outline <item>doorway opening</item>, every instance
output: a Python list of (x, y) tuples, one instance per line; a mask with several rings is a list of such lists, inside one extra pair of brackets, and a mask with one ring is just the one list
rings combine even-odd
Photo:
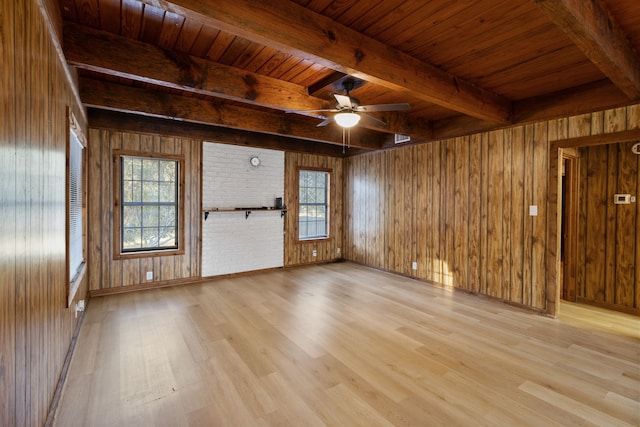
[(580, 189), (580, 155), (578, 149), (561, 149), (561, 163), (562, 167), (561, 176), (561, 225), (560, 234), (561, 238), (560, 247), (560, 270), (561, 296), (563, 300), (577, 302), (577, 272), (578, 232)]

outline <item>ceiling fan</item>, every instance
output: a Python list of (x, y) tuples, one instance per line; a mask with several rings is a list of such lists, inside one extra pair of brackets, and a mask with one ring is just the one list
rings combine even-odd
[(331, 117), (320, 116), (325, 119), (316, 126), (320, 127), (325, 126), (335, 121), (340, 126), (344, 128), (350, 128), (356, 125), (361, 121), (372, 126), (386, 126), (385, 122), (371, 116), (365, 113), (374, 112), (403, 111), (411, 109), (409, 103), (365, 105), (360, 105), (359, 100), (350, 96), (350, 91), (360, 86), (364, 81), (355, 79), (350, 77), (342, 80), (341, 85), (346, 95), (337, 94), (333, 94), (337, 102), (336, 108), (332, 109), (310, 110), (306, 110), (303, 112), (332, 112), (336, 114)]

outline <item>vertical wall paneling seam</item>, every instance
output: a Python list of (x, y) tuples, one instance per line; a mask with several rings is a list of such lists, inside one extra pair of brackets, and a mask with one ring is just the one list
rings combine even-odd
[(481, 134), (479, 139), (480, 147), (480, 189), (479, 193), (480, 201), (480, 238), (479, 251), (480, 277), (479, 292), (483, 294), (487, 293), (486, 276), (487, 278), (486, 267), (486, 243), (487, 239), (486, 226), (486, 216), (487, 204), (483, 195), (487, 194), (485, 186), (486, 180), (486, 171), (485, 166), (487, 163), (486, 142), (485, 144), (486, 133)]
[(16, 2), (7, 2), (0, 4), (2, 11), (0, 15), (0, 34), (3, 44), (0, 48), (3, 53), (2, 68), (8, 72), (2, 72), (1, 87), (7, 97), (6, 104), (2, 106), (3, 119), (7, 119), (7, 125), (0, 130), (3, 139), (0, 143), (8, 145), (0, 156), (2, 166), (7, 172), (7, 179), (0, 183), (2, 191), (7, 193), (4, 199), (0, 201), (3, 207), (7, 207), (1, 228), (5, 231), (6, 248), (2, 253), (2, 264), (7, 263), (7, 269), (0, 280), (0, 300), (3, 304), (0, 343), (0, 369), (6, 372), (0, 379), (1, 388), (8, 391), (8, 396), (0, 401), (0, 422), (9, 425), (16, 424), (17, 368), (16, 345), (17, 327), (16, 298), (17, 282), (16, 278), (17, 262), (16, 232), (17, 226), (17, 159), (16, 155), (17, 143), (17, 112), (16, 78), (16, 53), (18, 49), (16, 37)]
[(507, 228), (507, 237), (505, 255), (508, 259), (508, 285), (506, 289), (507, 292), (505, 300), (512, 301), (514, 296), (513, 285), (518, 282), (514, 280), (513, 275), (515, 270), (514, 265), (516, 258), (513, 246), (514, 231), (515, 227), (513, 222), (514, 220), (514, 203), (515, 195), (514, 186), (516, 181), (514, 165), (513, 164), (514, 129), (510, 128), (503, 131), (508, 135), (506, 145), (506, 154), (505, 163), (507, 167), (506, 174), (509, 177), (508, 181), (509, 190), (507, 196), (508, 207), (507, 211), (509, 215), (508, 220), (505, 224)]
[(502, 193), (503, 213), (501, 222), (502, 230), (502, 260), (503, 270), (502, 274), (503, 280), (500, 297), (505, 300), (510, 300), (511, 294), (510, 288), (511, 286), (511, 255), (509, 251), (510, 247), (510, 228), (509, 226), (511, 218), (511, 190), (512, 176), (507, 173), (510, 169), (510, 152), (509, 148), (511, 144), (511, 134), (510, 129), (505, 129), (500, 131), (502, 135), (502, 146), (503, 150), (502, 157), (502, 175), (503, 189)]
[(471, 167), (471, 136), (468, 136), (463, 139), (463, 145), (467, 147), (465, 151), (467, 168), (464, 175), (467, 177), (465, 186), (467, 190), (466, 199), (466, 254), (467, 254), (465, 266), (465, 272), (464, 276), (466, 279), (468, 290), (473, 291), (469, 284), (470, 274), (470, 264), (469, 260), (470, 248), (469, 248), (471, 239), (470, 232), (470, 217), (472, 214), (469, 208), (470, 204), (470, 198), (471, 190), (470, 192), (471, 173), (470, 175)]
[[(625, 301), (621, 301), (622, 294), (626, 293), (625, 289), (618, 289), (618, 287), (623, 287), (628, 284), (624, 280), (624, 274), (620, 277), (620, 267), (624, 268), (622, 257), (625, 255), (623, 251), (620, 251), (620, 247), (624, 238), (617, 239), (621, 232), (619, 228), (622, 228), (625, 222), (622, 217), (623, 213), (622, 209), (616, 209), (616, 220), (615, 227), (616, 231), (615, 258), (615, 266), (614, 283), (619, 285), (614, 287), (614, 304), (620, 304), (627, 305)], [(619, 192), (628, 193), (627, 188), (621, 180), (621, 176), (626, 162), (625, 160), (628, 154), (623, 151), (625, 144), (617, 144), (617, 155), (616, 182), (616, 189), (614, 194)], [(628, 118), (629, 112), (626, 107), (624, 110), (624, 122), (621, 130), (628, 130)], [(622, 233), (628, 233), (628, 231), (622, 230)]]
[[(526, 305), (530, 305), (532, 298), (532, 238), (532, 218), (529, 214), (528, 208), (532, 203), (532, 197), (533, 185), (530, 171), (532, 162), (530, 161), (525, 163), (524, 198), (523, 215), (524, 239), (523, 243), (524, 247), (523, 262), (523, 287), (522, 302)], [(525, 128), (524, 155), (526, 159), (532, 159), (534, 131), (533, 125), (527, 125)]]
[[(640, 283), (640, 153), (636, 157), (636, 172), (637, 170), (636, 179), (636, 229), (635, 252), (635, 283)], [(634, 303), (636, 309), (640, 309), (640, 286), (636, 286), (634, 290)], [(640, 107), (638, 107), (639, 111)]]
[(615, 273), (615, 246), (609, 243), (612, 237), (615, 238), (616, 221), (617, 217), (616, 213), (617, 207), (611, 203), (607, 196), (616, 193), (617, 175), (617, 168), (613, 167), (618, 164), (617, 147), (610, 145), (607, 148), (606, 186), (605, 199), (606, 214), (605, 241), (605, 277), (604, 302), (609, 302), (616, 303), (614, 285), (616, 278)]
[[(202, 277), (202, 265), (203, 261), (202, 254), (202, 241), (203, 219), (202, 209), (204, 209), (203, 200), (203, 185), (204, 181), (203, 172), (203, 154), (204, 140), (197, 140), (192, 143), (197, 145), (197, 150), (191, 149), (192, 153), (198, 153), (199, 159), (198, 165), (199, 171), (197, 180), (197, 185), (200, 200), (199, 207), (197, 211), (199, 228), (196, 230), (191, 229), (192, 236), (197, 232), (197, 239), (198, 243), (197, 254), (194, 255), (197, 259), (197, 276)], [(190, 272), (190, 276), (195, 276), (196, 272), (192, 269)], [(191, 264), (193, 267), (193, 262), (194, 254), (191, 254)], [(189, 206), (194, 206), (194, 204), (190, 202)], [(193, 190), (193, 183), (191, 187)], [(195, 211), (193, 216), (195, 216)]]
[[(550, 291), (555, 290), (556, 286), (555, 280), (549, 281), (549, 270), (553, 271), (555, 267), (550, 266), (546, 258), (542, 264), (544, 270), (542, 276), (547, 279), (547, 285), (542, 285), (544, 293), (542, 309), (548, 313), (555, 316), (555, 312), (558, 302), (556, 298), (554, 298), (554, 312), (550, 313), (549, 312), (549, 297), (555, 293)], [(549, 215), (550, 211), (549, 202), (549, 193), (547, 193), (547, 197), (544, 198), (545, 202), (545, 222), (544, 226), (546, 237), (542, 248), (545, 258), (549, 256), (550, 221), (555, 220)], [(549, 139), (549, 129), (548, 131), (549, 122), (546, 123), (547, 127), (544, 140), (545, 154), (545, 169), (542, 178), (548, 183), (544, 188), (549, 189), (549, 177), (551, 166), (549, 163), (549, 152), (550, 148)], [(554, 265), (557, 266), (558, 254), (554, 248), (555, 255), (551, 258), (555, 259)], [(557, 191), (556, 193), (556, 203), (557, 201)], [(556, 231), (556, 240), (557, 238), (557, 229)], [(555, 273), (552, 277), (555, 279)]]
[[(16, 422), (27, 422), (27, 402), (28, 398), (26, 385), (28, 381), (26, 367), (29, 366), (27, 346), (28, 340), (26, 324), (27, 324), (26, 301), (25, 291), (26, 285), (25, 281), (27, 268), (25, 253), (27, 245), (27, 240), (25, 219), (26, 213), (22, 212), (21, 216), (16, 219), (17, 240), (16, 289), (16, 356), (16, 396)], [(28, 109), (25, 104), (28, 93), (26, 85), (26, 68), (24, 63), (26, 56), (26, 20), (27, 0), (17, 1), (15, 19), (16, 49), (15, 72), (17, 92), (22, 89), (22, 96), (16, 95), (16, 201), (19, 206), (22, 201), (22, 207), (26, 210), (28, 206), (24, 184), (27, 178), (23, 175), (27, 169), (25, 156), (27, 136), (25, 126), (25, 116)]]
[[(621, 226), (620, 219), (620, 211), (619, 206), (611, 203), (611, 194), (615, 194), (623, 191), (619, 184), (620, 173), (621, 165), (623, 160), (621, 150), (623, 145), (619, 144), (610, 149), (615, 153), (614, 162), (617, 167), (615, 168), (610, 177), (613, 182), (612, 188), (615, 189), (609, 195), (608, 204), (612, 205), (613, 227), (614, 232), (613, 239), (615, 243), (613, 246), (613, 252), (611, 258), (613, 262), (612, 276), (614, 285), (612, 290), (613, 295), (611, 295), (609, 300), (613, 302), (613, 304), (621, 304), (618, 290), (621, 284), (620, 281), (618, 266), (619, 266), (619, 250), (618, 231)], [(625, 111), (625, 125), (626, 123), (626, 109)]]

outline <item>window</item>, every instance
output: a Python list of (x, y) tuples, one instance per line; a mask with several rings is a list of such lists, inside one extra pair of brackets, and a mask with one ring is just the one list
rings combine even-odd
[(329, 189), (330, 173), (326, 171), (308, 170), (299, 170), (299, 211), (298, 215), (299, 235), (299, 240), (318, 239), (329, 237)]
[[(180, 158), (139, 155), (116, 153), (116, 159), (118, 182), (118, 190), (115, 209), (116, 227), (117, 255), (154, 253), (149, 255), (157, 255), (157, 250), (174, 254), (180, 249), (181, 223), (181, 206), (179, 190), (182, 179), (181, 162)], [(122, 201), (118, 207), (118, 200)]]
[(69, 127), (67, 149), (67, 241), (67, 271), (69, 283), (67, 295), (67, 306), (70, 307), (76, 292), (82, 280), (85, 270), (86, 237), (85, 190), (86, 183), (85, 172), (85, 140), (73, 115), (69, 110), (68, 115)]

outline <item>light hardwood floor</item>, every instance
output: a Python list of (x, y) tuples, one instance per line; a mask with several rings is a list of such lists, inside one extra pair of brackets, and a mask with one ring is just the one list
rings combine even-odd
[(559, 319), (553, 319), (479, 297), (441, 289), (420, 282), (349, 263), (341, 263), (268, 272), (213, 281), (207, 283), (95, 298), (89, 303), (56, 419), (56, 426), (440, 426), (594, 426), (638, 426), (640, 422), (640, 318), (563, 303)]

